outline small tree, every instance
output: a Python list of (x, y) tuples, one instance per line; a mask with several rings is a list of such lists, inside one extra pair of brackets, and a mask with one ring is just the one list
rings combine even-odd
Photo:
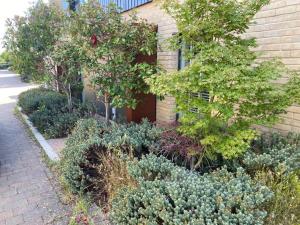
[[(258, 55), (250, 49), (256, 46), (255, 39), (246, 39), (242, 37), (254, 16), (261, 7), (268, 3), (268, 0), (244, 0), (240, 1), (232, 0), (186, 0), (182, 4), (175, 0), (165, 0), (162, 7), (176, 20), (179, 32), (170, 41), (173, 50), (188, 46), (183, 50), (185, 58), (189, 63), (187, 67), (180, 71), (172, 73), (163, 73), (153, 76), (147, 81), (151, 86), (152, 92), (161, 96), (170, 95), (176, 97), (177, 109), (181, 114), (179, 131), (198, 140), (205, 147), (207, 156), (213, 157), (220, 154), (226, 158), (237, 157), (246, 150), (256, 135), (256, 131), (250, 128), (253, 124), (270, 125), (279, 120), (280, 114), (284, 113), (286, 108), (296, 101), (300, 90), (299, 79), (293, 75), (286, 84), (276, 86), (272, 81), (279, 79), (288, 72), (279, 61), (268, 61), (260, 63), (256, 60)], [(204, 93), (210, 94), (208, 99), (203, 97)]]
[(81, 68), (80, 58), (80, 54), (79, 50), (72, 40), (67, 38), (58, 42), (57, 42), (49, 58), (50, 64), (55, 66), (55, 70), (47, 71), (53, 75), (57, 76), (57, 80), (60, 87), (60, 91), (66, 94), (68, 98), (68, 107), (70, 112), (73, 107), (73, 98), (72, 93), (74, 89), (82, 88), (82, 83), (80, 74)]
[(135, 61), (138, 54), (150, 55), (156, 50), (156, 36), (153, 26), (146, 23), (146, 21), (138, 19), (136, 16), (132, 16), (125, 20), (113, 4), (104, 9), (99, 2), (95, 0), (91, 0), (86, 3), (81, 5), (76, 15), (74, 15), (73, 34), (76, 37), (78, 45), (81, 50), (81, 55), (85, 56), (84, 64), (91, 78), (91, 82), (98, 89), (98, 96), (103, 97), (104, 102), (106, 109), (106, 120), (109, 121), (109, 106), (121, 107), (125, 106), (135, 108), (137, 104), (136, 94), (140, 93), (144, 93), (148, 91), (148, 86), (145, 84), (144, 79), (154, 73), (155, 66), (145, 63)]

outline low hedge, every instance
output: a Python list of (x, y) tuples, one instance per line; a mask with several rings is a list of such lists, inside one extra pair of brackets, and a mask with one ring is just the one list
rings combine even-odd
[(70, 134), (75, 125), (78, 120), (84, 116), (81, 112), (75, 110), (72, 112), (68, 112), (68, 109), (63, 112), (60, 110), (43, 108), (41, 109), (36, 111), (31, 114), (30, 113), (29, 119), (40, 132), (43, 133), (46, 138), (54, 138), (65, 137), (69, 134)]
[(54, 109), (59, 110), (57, 109), (65, 108), (67, 104), (67, 97), (61, 94), (44, 88), (37, 88), (35, 89), (31, 89), (20, 94), (19, 97), (18, 105), (22, 108), (23, 112), (28, 115), (40, 109), (45, 109), (50, 110)]
[(112, 151), (118, 155), (127, 154), (134, 156), (138, 156), (149, 151), (147, 149), (157, 138), (161, 131), (147, 121), (144, 121), (140, 124), (117, 125), (117, 124), (107, 126), (104, 121), (98, 121), (95, 119), (84, 119), (79, 121), (67, 141), (65, 149), (62, 152), (62, 167), (63, 175), (66, 179), (71, 189), (74, 193), (87, 192), (97, 192), (98, 189), (103, 187), (97, 187), (102, 176), (96, 168), (102, 165), (101, 162), (101, 154)]
[(77, 193), (82, 193), (92, 189), (92, 182), (94, 177), (97, 177), (97, 171), (94, 164), (98, 164), (98, 158), (96, 154), (101, 151), (101, 135), (107, 130), (107, 126), (105, 124), (98, 121), (95, 119), (91, 118), (89, 119), (83, 119), (78, 121), (72, 133), (68, 138), (66, 143), (66, 147), (62, 150), (61, 168), (62, 174), (67, 182), (72, 192)]
[(24, 92), (19, 96), (19, 100), (18, 104), (22, 109), (24, 113), (28, 115), (30, 120), (37, 129), (47, 138), (58, 138), (67, 136), (71, 131), (74, 127), (76, 123), (80, 118), (85, 117), (89, 113), (90, 109), (86, 106), (78, 102), (78, 100), (74, 99), (73, 107), (71, 111), (67, 108), (67, 97), (64, 95), (54, 91), (48, 89), (42, 88), (36, 88)]
[(253, 182), (250, 176), (245, 173), (243, 169), (239, 168), (236, 174), (230, 173), (224, 168), (202, 176), (198, 174), (177, 166), (163, 157), (159, 157), (152, 155), (148, 155), (138, 162), (129, 164), (128, 169), (131, 176), (137, 180), (139, 184), (137, 188), (123, 188), (118, 195), (113, 201), (112, 206), (111, 218), (115, 224), (223, 224), (263, 224), (266, 216), (267, 212), (261, 209), (264, 204), (272, 198), (273, 194), (267, 187)]

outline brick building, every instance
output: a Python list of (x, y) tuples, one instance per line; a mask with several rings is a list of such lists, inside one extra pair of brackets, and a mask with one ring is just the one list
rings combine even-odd
[[(254, 50), (262, 53), (261, 60), (278, 57), (290, 68), (300, 72), (300, 0), (271, 0), (270, 4), (266, 6), (255, 16), (255, 20), (247, 32), (246, 37), (256, 37), (259, 47)], [(177, 30), (175, 21), (160, 8), (157, 0), (112, 0), (124, 9), (121, 13), (126, 17), (134, 9), (138, 16), (147, 20), (151, 23), (156, 24), (158, 28), (158, 35), (159, 39), (157, 53), (157, 62), (165, 69), (171, 71), (180, 69), (180, 59), (178, 51), (169, 51), (165, 46), (164, 41), (178, 31)], [(176, 120), (175, 105), (174, 99), (170, 96), (161, 101), (157, 98), (156, 107), (156, 119), (158, 123), (170, 123)], [(279, 131), (286, 132), (291, 131), (300, 132), (300, 106), (294, 105), (288, 108), (287, 114), (283, 115), (283, 121), (273, 127)], [(86, 81), (84, 93), (85, 99), (90, 100), (95, 100), (95, 94)], [(110, 0), (100, 0), (103, 4), (107, 4)], [(53, 0), (59, 2), (64, 5), (61, 0)], [(284, 82), (284, 78), (283, 80), (279, 82)]]

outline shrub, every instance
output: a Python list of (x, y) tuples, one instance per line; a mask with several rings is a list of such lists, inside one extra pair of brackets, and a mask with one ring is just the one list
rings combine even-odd
[(140, 156), (149, 152), (149, 148), (154, 145), (154, 144), (158, 139), (161, 133), (161, 129), (158, 128), (151, 123), (147, 120), (143, 120), (140, 124), (133, 123), (121, 125), (112, 125), (110, 131), (105, 133), (102, 138), (103, 144), (111, 149), (118, 150), (121, 152), (133, 153), (134, 156)]
[(112, 220), (117, 224), (262, 224), (267, 213), (260, 209), (263, 204), (272, 197), (272, 192), (266, 187), (259, 184), (255, 184), (251, 179), (242, 169), (238, 169), (236, 174), (230, 173), (224, 168), (215, 172), (201, 176), (195, 173), (176, 166), (163, 157), (157, 157), (153, 155), (149, 155), (136, 163), (129, 164), (129, 172), (138, 182), (139, 186), (135, 189), (129, 188), (125, 188), (120, 191), (117, 197), (113, 200), (111, 216)]
[(162, 155), (171, 160), (178, 165), (184, 166), (190, 169), (194, 169), (200, 166), (202, 160), (203, 154), (203, 147), (197, 143), (198, 142), (186, 136), (182, 135), (175, 130), (171, 129), (172, 130), (167, 130), (163, 132), (160, 136), (158, 141), (154, 143), (154, 146), (152, 146), (152, 151), (156, 154)]
[(142, 154), (143, 151), (154, 142), (160, 131), (147, 121), (143, 121), (141, 124), (115, 125), (108, 126), (103, 122), (97, 121), (94, 119), (88, 119), (79, 121), (73, 132), (69, 137), (67, 142), (66, 147), (63, 151), (63, 173), (72, 190), (76, 193), (83, 191), (93, 192), (98, 196), (100, 195), (96, 193), (105, 192), (104, 185), (101, 184), (104, 179), (103, 177), (105, 173), (100, 173), (101, 169), (106, 170), (102, 162), (103, 154), (113, 152), (121, 156), (125, 153), (131, 153), (134, 155)]
[(29, 115), (29, 118), (32, 122), (35, 127), (48, 138), (56, 138), (63, 137), (67, 136), (74, 127), (77, 120), (83, 117), (90, 112), (94, 111), (90, 106), (79, 103), (79, 101), (74, 101), (73, 108), (70, 110), (67, 106), (67, 97), (57, 92), (50, 90), (42, 88), (38, 88), (36, 89), (32, 89), (22, 93), (19, 98), (19, 104), (22, 108), (23, 112)]
[(100, 137), (107, 128), (105, 124), (98, 121), (94, 119), (84, 119), (78, 121), (72, 133), (69, 137), (66, 143), (66, 147), (63, 149), (62, 154), (61, 166), (62, 174), (65, 178), (72, 192), (76, 193), (85, 192), (93, 189), (94, 187), (92, 184), (94, 178), (99, 176), (96, 167), (100, 162), (98, 160), (97, 154), (103, 150)]
[(254, 173), (261, 170), (267, 169), (275, 172), (284, 170), (285, 173), (289, 173), (300, 169), (300, 154), (299, 135), (290, 134), (286, 137), (282, 136), (278, 134), (273, 134), (269, 136), (264, 135), (260, 137), (256, 142), (255, 140), (253, 147), (248, 151), (244, 154), (242, 161), (242, 166), (246, 168), (250, 173)]
[(19, 105), (22, 109), (24, 113), (28, 115), (41, 108), (54, 109), (60, 109), (60, 108), (65, 106), (67, 102), (67, 98), (61, 94), (58, 93), (47, 89), (41, 88), (35, 88), (37, 89), (32, 89), (24, 92), (20, 94), (18, 103)]
[[(247, 151), (257, 134), (251, 127), (256, 124), (265, 125), (271, 125), (277, 122), (289, 106), (298, 102), (300, 90), (299, 81), (299, 76), (285, 68), (283, 64), (275, 60), (259, 62), (257, 60), (258, 55), (253, 49), (257, 44), (255, 38), (245, 38), (245, 33), (255, 15), (264, 5), (268, 4), (269, 0), (249, 0), (238, 1), (230, 0), (222, 1), (216, 0), (210, 1), (188, 0), (183, 1), (175, 0), (162, 0), (162, 7), (177, 23), (178, 33), (170, 38), (170, 44), (173, 50), (182, 49), (185, 61), (188, 65), (180, 71), (164, 71), (152, 76), (146, 82), (151, 86), (150, 91), (159, 96), (173, 96), (176, 101), (176, 111), (181, 113), (180, 122), (180, 131), (186, 135), (197, 138), (206, 150), (205, 152), (211, 159), (220, 154), (227, 159), (237, 158)], [(274, 80), (282, 79), (285, 75), (289, 78), (287, 82), (282, 85), (274, 85)]]
[(300, 224), (300, 183), (299, 178), (296, 173), (292, 173), (285, 175), (284, 171), (279, 171), (275, 173), (269, 170), (265, 171), (258, 171), (255, 177), (255, 180), (267, 186), (274, 192), (274, 196), (271, 200), (267, 205), (266, 210), (270, 213), (266, 219), (266, 225), (276, 225), (280, 224), (289, 225)]
[(73, 111), (75, 112), (61, 112), (60, 110), (56, 110), (52, 109), (52, 110), (45, 108), (43, 108), (39, 110), (32, 113), (29, 117), (29, 118), (37, 129), (42, 133), (43, 133), (46, 138), (58, 138), (67, 136), (71, 131), (74, 127), (76, 123), (82, 116), (79, 112)]

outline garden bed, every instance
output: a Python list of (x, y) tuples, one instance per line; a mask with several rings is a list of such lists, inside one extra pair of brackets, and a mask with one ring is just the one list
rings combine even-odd
[[(199, 224), (223, 224), (225, 220), (230, 224), (272, 224), (276, 223), (293, 224), (300, 220), (299, 209), (300, 198), (299, 187), (300, 151), (299, 136), (295, 135), (284, 137), (277, 134), (262, 136), (255, 141), (244, 155), (237, 159), (231, 160), (221, 159), (212, 159), (200, 156), (198, 167), (191, 167), (191, 162), (195, 162), (191, 156), (192, 149), (197, 150), (195, 143), (174, 130), (163, 131), (145, 120), (142, 124), (113, 125), (109, 126), (102, 122), (94, 119), (79, 120), (73, 132), (67, 140), (66, 147), (62, 152), (61, 171), (64, 178), (70, 189), (74, 194), (90, 196), (109, 216), (114, 224), (184, 224), (188, 223)], [(290, 197), (285, 200), (285, 195)]]

